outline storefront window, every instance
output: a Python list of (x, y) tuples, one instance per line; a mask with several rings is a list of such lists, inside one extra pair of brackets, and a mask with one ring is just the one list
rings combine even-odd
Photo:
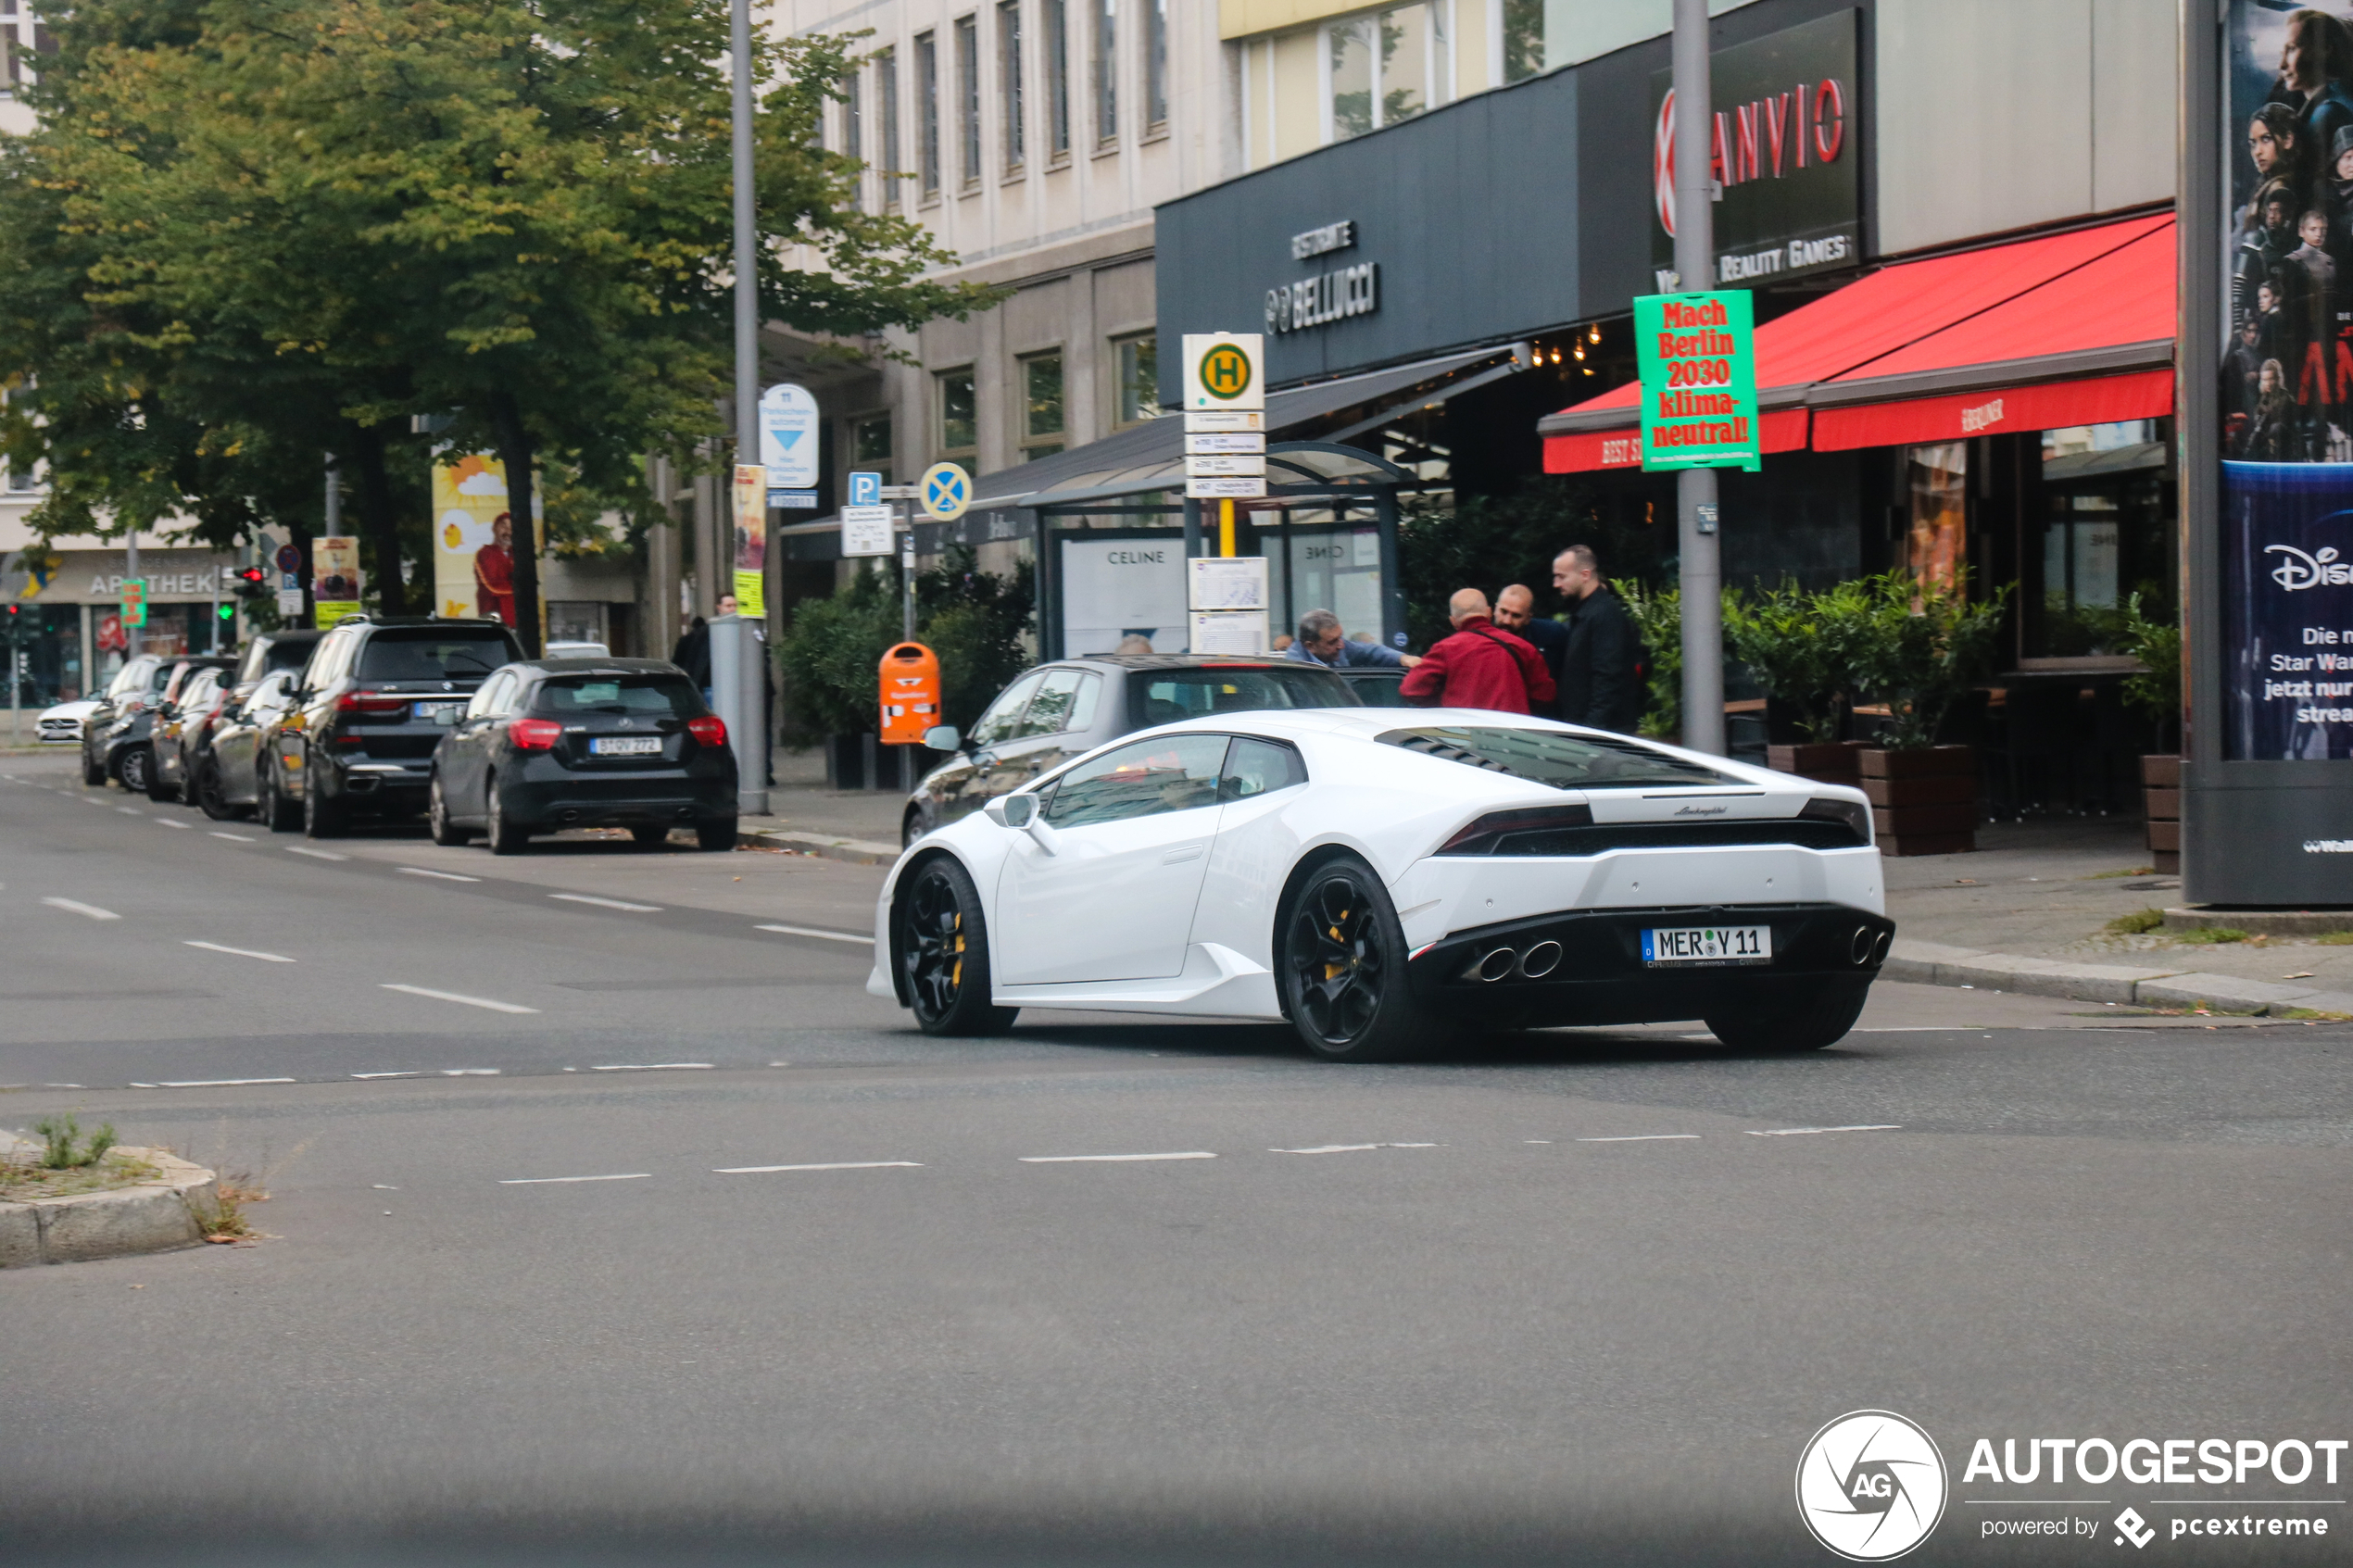
[(2174, 531), (2168, 485), (2171, 453), (2160, 420), (2140, 420), (2045, 431), (2041, 439), (2041, 509), (2031, 522), (2021, 566), (2022, 650), (2027, 658), (2081, 658), (2121, 653), (2132, 598), (2137, 594), (2143, 616), (2162, 621), (2173, 615)]
[(1968, 445), (1955, 441), (1910, 447), (1907, 462), (1910, 523), (1907, 567), (1916, 580), (1949, 589), (1957, 585), (1967, 562), (1966, 494), (1968, 471)]

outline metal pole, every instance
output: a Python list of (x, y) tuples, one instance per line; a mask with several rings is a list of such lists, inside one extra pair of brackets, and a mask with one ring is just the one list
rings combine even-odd
[[(128, 618), (120, 615), (120, 595), (118, 595), (119, 620), (125, 640), (125, 663), (139, 656), (144, 639), (144, 626), (130, 624)], [(137, 534), (135, 528), (126, 537), (126, 580), (136, 579), (140, 574)], [(145, 612), (143, 594), (143, 617)]]
[[(749, 0), (731, 0), (734, 228), (736, 284), (734, 304), (736, 463), (754, 464), (760, 456), (758, 242), (753, 187), (753, 84)], [(763, 642), (752, 637), (745, 652), (761, 661), (761, 671), (746, 677), (748, 693), (739, 756), (739, 812), (765, 815), (770, 808), (765, 785), (769, 748), (764, 672), (768, 654)], [(763, 503), (753, 524), (765, 535), (768, 520)], [(734, 485), (728, 487), (731, 512)]]
[[(1682, 744), (1691, 749), (1720, 755), (1725, 751), (1720, 553), (1718, 528), (1718, 474), (1711, 469), (1690, 469), (1678, 473), (1678, 500), (1682, 657)], [(1676, 237), (1675, 258), (1680, 292), (1698, 292), (1715, 287), (1712, 227), (1711, 109), (1708, 0), (1675, 0), (1671, 61), (1676, 107), (1674, 125)]]
[(905, 531), (900, 535), (900, 559), (902, 581), (902, 641), (911, 642), (914, 640), (916, 621), (914, 581), (916, 567), (916, 549), (912, 520), (909, 517)]

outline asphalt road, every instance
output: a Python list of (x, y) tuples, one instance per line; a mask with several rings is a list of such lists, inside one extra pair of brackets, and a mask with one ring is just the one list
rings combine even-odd
[[(1692, 1025), (1466, 1040), (1441, 1060), (1388, 1068), (1334, 1068), (1302, 1059), (1281, 1030), (1035, 1015), (992, 1042), (928, 1042), (862, 989), (876, 872), (787, 855), (561, 841), (513, 860), (388, 830), (320, 847), (74, 784), (62, 759), (0, 762), (0, 1126), (67, 1110), (252, 1176), (264, 1240), (1, 1275), (0, 1534), (13, 1562), (888, 1563), (1835, 1562), (1805, 1533), (1792, 1475), (1826, 1421), (1861, 1408), (1894, 1411), (1935, 1437), (1950, 1483), (1943, 1522), (1907, 1562), (2070, 1562), (2140, 1554), (2111, 1543), (2108, 1517), (2134, 1506), (2161, 1533), (2149, 1549), (2201, 1561), (2342, 1562), (2341, 1539), (2174, 1540), (2162, 1534), (2200, 1507), (2353, 1520), (2353, 1461), (2334, 1486), (2065, 1486), (1963, 1481), (1979, 1437), (2351, 1438), (2346, 1352), (2353, 1029), (2120, 1017), (2079, 1005), (1906, 986), (1880, 987), (1863, 1029), (1829, 1052), (1783, 1059), (1729, 1054)], [(2070, 1511), (2099, 1525), (2097, 1538), (1989, 1537), (1990, 1523)]]

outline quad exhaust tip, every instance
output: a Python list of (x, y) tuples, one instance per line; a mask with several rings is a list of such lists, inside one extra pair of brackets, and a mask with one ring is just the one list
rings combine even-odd
[(1517, 965), (1517, 953), (1506, 946), (1491, 950), (1481, 958), (1477, 966), (1476, 972), (1480, 980), (1491, 984), (1504, 979), (1510, 975)]
[(1563, 948), (1557, 941), (1546, 940), (1531, 947), (1521, 956), (1519, 963), (1520, 972), (1527, 978), (1539, 979), (1550, 973), (1557, 967), (1563, 957)]

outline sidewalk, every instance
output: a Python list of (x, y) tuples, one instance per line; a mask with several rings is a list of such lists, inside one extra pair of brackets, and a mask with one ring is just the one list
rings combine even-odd
[(819, 747), (798, 751), (778, 748), (772, 754), (775, 784), (770, 790), (770, 812), (764, 816), (746, 816), (740, 821), (743, 834), (777, 847), (859, 864), (887, 865), (898, 857), (905, 794), (900, 790), (837, 791), (825, 789), (824, 754)]

